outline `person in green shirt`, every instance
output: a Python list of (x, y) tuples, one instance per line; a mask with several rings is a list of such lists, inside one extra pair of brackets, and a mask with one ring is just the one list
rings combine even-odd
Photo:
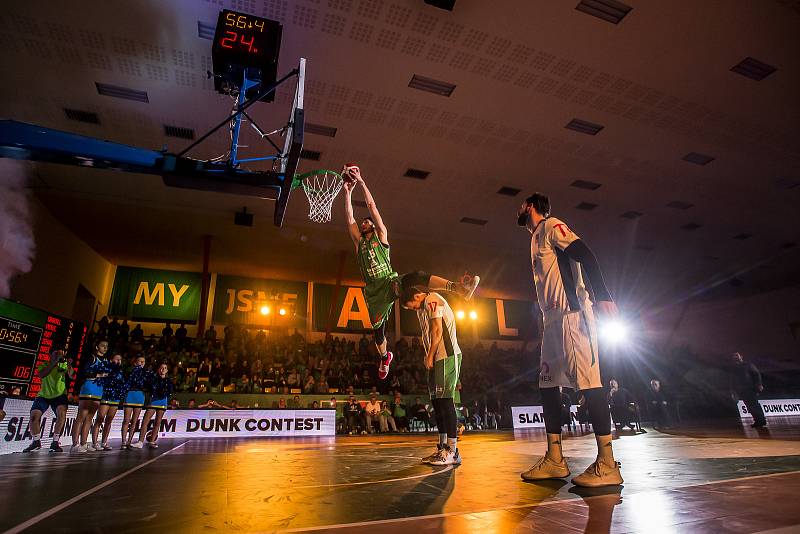
[(72, 360), (65, 357), (64, 351), (58, 350), (50, 354), (49, 362), (38, 365), (36, 370), (41, 382), (41, 388), (31, 408), (30, 415), (30, 427), (33, 441), (23, 452), (30, 453), (41, 449), (41, 417), (49, 408), (56, 414), (56, 421), (53, 440), (50, 447), (51, 452), (63, 452), (59, 442), (65, 425), (68, 402), (66, 394), (66, 376), (74, 380), (74, 371), (72, 367)]
[[(383, 381), (388, 375), (389, 367), (393, 359), (393, 353), (388, 351), (385, 333), (386, 323), (403, 288), (408, 287), (422, 287), (432, 290), (443, 290), (457, 293), (467, 301), (471, 299), (480, 281), (480, 277), (466, 275), (458, 283), (421, 271), (414, 271), (401, 276), (392, 269), (387, 229), (378, 210), (375, 202), (361, 174), (358, 166), (350, 164), (343, 168), (346, 219), (349, 233), (356, 249), (356, 254), (360, 270), (365, 283), (364, 294), (372, 324), (374, 340), (379, 356), (378, 376)], [(352, 203), (352, 193), (357, 183), (363, 191), (366, 205), (370, 215), (357, 224), (354, 217)]]

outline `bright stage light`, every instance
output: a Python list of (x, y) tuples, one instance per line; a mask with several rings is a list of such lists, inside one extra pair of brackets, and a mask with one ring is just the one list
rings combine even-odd
[(619, 319), (613, 319), (602, 322), (600, 325), (600, 333), (604, 340), (612, 344), (618, 345), (626, 343), (629, 339), (629, 329), (627, 324), (623, 321)]
[(282, 316), (286, 315), (287, 312), (286, 311), (284, 308), (280, 308), (279, 310), (279, 314)]
[(458, 310), (456, 313), (456, 318), (460, 320), (464, 318), (465, 315), (463, 311), (462, 310)]
[(270, 312), (270, 308), (267, 306), (262, 306), (260, 309), (260, 313), (263, 315), (268, 315)]
[(472, 321), (477, 320), (478, 316), (476, 311), (472, 310), (474, 311), (470, 311), (469, 316)]

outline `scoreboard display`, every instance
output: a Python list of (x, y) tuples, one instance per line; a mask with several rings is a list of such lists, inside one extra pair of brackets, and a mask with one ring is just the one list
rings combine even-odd
[[(259, 80), (263, 87), (270, 85), (276, 81), (278, 61), (282, 34), (282, 25), (275, 21), (229, 10), (224, 10), (219, 13), (212, 50), (212, 59), (215, 78), (215, 89), (226, 94), (241, 86), (245, 68), (250, 80)], [(247, 93), (248, 98), (260, 92), (260, 88), (254, 88)], [(272, 101), (274, 92), (262, 100)]]
[(67, 358), (72, 359), (72, 366), (77, 371), (86, 338), (87, 330), (86, 326), (78, 322), (4, 299), (0, 299), (0, 395), (10, 395), (15, 388), (19, 388), (21, 396), (33, 398), (37, 395), (41, 387), (41, 379), (37, 376), (36, 368), (39, 364), (48, 362), (50, 353), (57, 350), (64, 350)]

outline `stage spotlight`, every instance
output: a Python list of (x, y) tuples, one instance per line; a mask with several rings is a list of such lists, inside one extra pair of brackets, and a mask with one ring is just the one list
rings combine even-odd
[(619, 319), (612, 319), (600, 323), (600, 334), (606, 342), (616, 345), (620, 345), (626, 343), (629, 339), (629, 332), (628, 325), (623, 321)]
[(456, 318), (459, 320), (463, 319), (465, 315), (463, 311), (462, 310), (458, 310), (456, 313)]
[(474, 311), (470, 311), (469, 316), (472, 321), (477, 320), (478, 314), (477, 316), (477, 312), (473, 310)]
[(270, 308), (267, 306), (262, 306), (260, 309), (260, 313), (263, 315), (268, 315), (270, 312)]
[(287, 312), (286, 311), (284, 308), (280, 308), (279, 310), (279, 314), (282, 316), (286, 315)]

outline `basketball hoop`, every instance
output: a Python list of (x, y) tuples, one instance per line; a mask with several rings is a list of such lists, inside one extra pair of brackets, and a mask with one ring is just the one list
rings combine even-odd
[(331, 219), (331, 212), (333, 202), (342, 188), (343, 182), (342, 176), (338, 173), (334, 171), (321, 169), (295, 176), (293, 187), (302, 187), (309, 201), (309, 219), (317, 223), (328, 223)]

